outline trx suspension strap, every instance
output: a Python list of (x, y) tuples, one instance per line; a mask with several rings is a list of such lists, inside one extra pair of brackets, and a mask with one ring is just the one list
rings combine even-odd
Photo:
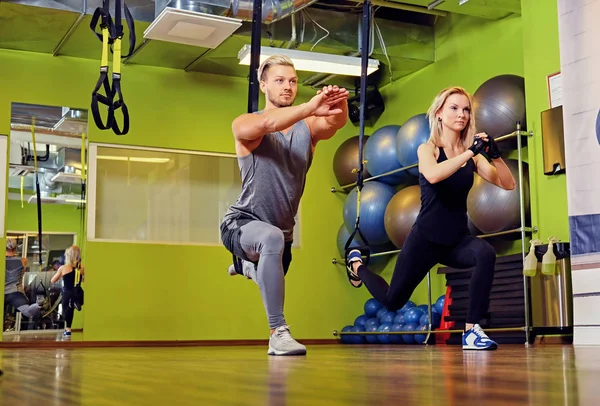
[(80, 155), (81, 163), (81, 203), (80, 226), (80, 236), (78, 245), (79, 245), (82, 257), (85, 250), (86, 240), (87, 236), (86, 235), (85, 206), (86, 208), (86, 175), (87, 177), (86, 168), (86, 134), (82, 132), (81, 141), (81, 157)]
[(37, 206), (38, 233), (39, 256), (39, 265), (41, 270), (43, 265), (42, 256), (42, 207), (41, 196), (38, 173), (37, 158), (37, 152), (35, 134), (35, 117), (32, 117), (32, 121), (31, 130), (33, 146), (34, 169), (36, 186)]
[[(252, 113), (258, 111), (259, 91), (259, 79), (257, 74), (260, 62), (261, 30), (262, 0), (253, 0), (253, 12), (251, 38), (251, 49), (249, 75), (248, 102), (247, 109), (247, 113)], [(232, 253), (233, 264), (235, 271), (239, 274), (243, 274), (242, 258), (239, 258), (236, 254)], [(237, 8), (240, 2), (234, 0), (233, 6), (234, 8), (234, 15), (237, 14)]]
[(251, 33), (251, 52), (250, 59), (249, 80), (248, 103), (248, 113), (252, 113), (258, 110), (259, 90), (259, 82), (260, 80), (257, 75), (258, 69), (260, 65), (261, 30), (262, 0), (254, 0), (253, 5), (252, 30)]
[(44, 296), (47, 297), (47, 291), (43, 281), (42, 273), (43, 269), (43, 260), (42, 253), (43, 249), (42, 218), (42, 207), (40, 187), (38, 173), (36, 140), (35, 135), (35, 117), (32, 117), (32, 122), (31, 129), (33, 148), (34, 169), (36, 189), (37, 205), (38, 234), (38, 259), (40, 276), (40, 280), (39, 284), (36, 288), (36, 295), (39, 287), (41, 286), (44, 292)]
[[(133, 18), (127, 6), (123, 1), (125, 17), (129, 31), (129, 54), (122, 56), (121, 48), (122, 40), (124, 34), (121, 14), (122, 0), (115, 0), (115, 18), (113, 22), (110, 12), (110, 0), (103, 0), (101, 7), (96, 8), (90, 23), (90, 27), (102, 43), (102, 51), (100, 75), (92, 94), (91, 110), (97, 127), (101, 130), (111, 129), (118, 135), (126, 135), (129, 130), (129, 116), (128, 109), (123, 99), (121, 88), (121, 59), (131, 56), (135, 48), (136, 37)], [(108, 75), (108, 56), (109, 44), (112, 45), (113, 59), (112, 87)], [(115, 112), (121, 108), (123, 116), (123, 127), (120, 128), (115, 117)], [(108, 113), (105, 123), (100, 113), (99, 102), (107, 107)], [(103, 88), (105, 95), (97, 93)], [(100, 22), (100, 34), (96, 29)]]
[[(359, 137), (357, 179), (356, 183), (357, 193), (356, 218), (354, 230), (350, 235), (345, 245), (345, 258), (346, 264), (349, 252), (354, 249), (359, 249), (362, 255), (366, 257), (365, 265), (369, 263), (370, 255), (369, 244), (359, 227), (360, 219), (360, 211), (361, 193), (363, 186), (363, 144), (365, 121), (365, 114), (367, 87), (367, 67), (368, 67), (371, 14), (372, 10), (370, 0), (365, 0), (363, 4), (362, 23), (361, 64), (360, 103), (359, 116), (360, 120)], [(352, 281), (358, 282), (361, 280), (356, 278), (348, 271), (348, 276), (352, 286), (358, 288), (362, 285), (362, 281), (355, 285)], [(351, 246), (354, 238), (357, 234), (363, 244), (357, 247)]]

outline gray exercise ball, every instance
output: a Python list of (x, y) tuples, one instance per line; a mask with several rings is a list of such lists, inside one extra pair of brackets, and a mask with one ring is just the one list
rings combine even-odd
[[(357, 177), (357, 173), (353, 172), (358, 168), (358, 156), (359, 136), (355, 136), (346, 140), (339, 146), (334, 155), (333, 162), (333, 170), (338, 183), (341, 186), (356, 182)], [(365, 135), (363, 138), (363, 161), (365, 160), (364, 155), (365, 146), (369, 136)], [(368, 172), (366, 167), (363, 163), (363, 177), (367, 178), (371, 176)], [(353, 187), (347, 187), (344, 191), (350, 191)]]
[[(468, 214), (474, 226), (484, 234), (488, 234), (513, 229), (520, 227), (520, 201), (519, 194), (518, 161), (513, 159), (508, 159), (504, 161), (509, 168), (517, 184), (513, 190), (505, 190), (484, 180), (479, 175), (475, 174), (474, 184), (468, 196), (467, 202)], [(524, 192), (525, 213), (526, 219), (529, 215), (529, 186), (528, 165), (524, 161), (523, 166)]]
[(420, 185), (413, 185), (405, 188), (396, 193), (387, 205), (384, 220), (384, 226), (389, 239), (398, 248), (402, 248), (410, 231), (416, 220), (421, 207), (420, 192)]
[[(524, 78), (516, 75), (499, 75), (484, 82), (476, 91), (473, 96), (474, 100), (473, 108), (477, 132), (484, 132), (494, 138), (509, 134), (516, 130), (516, 122), (519, 121), (522, 130), (526, 130), (526, 115), (525, 92)], [(516, 138), (500, 142), (499, 147), (503, 150), (514, 149), (516, 146)]]
[(470, 217), (468, 215), (468, 229), (471, 235), (476, 236), (483, 234), (473, 223)]

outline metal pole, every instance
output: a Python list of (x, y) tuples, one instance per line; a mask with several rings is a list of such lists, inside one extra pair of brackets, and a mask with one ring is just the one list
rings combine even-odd
[[(521, 232), (522, 261), (524, 267), (526, 253), (525, 236), (525, 217), (523, 172), (522, 151), (522, 139), (520, 134), (521, 126), (520, 122), (517, 122), (517, 135), (518, 157), (518, 169), (519, 189)], [(523, 274), (524, 294), (525, 318), (525, 332), (526, 340), (525, 345), (529, 346), (529, 328), (530, 324), (529, 317), (529, 306), (528, 283), (527, 277)]]
[(431, 269), (427, 274), (428, 299), (428, 333), (425, 340), (425, 344), (427, 344), (429, 340), (431, 334), (432, 328), (432, 313), (431, 306), (432, 308), (431, 289)]

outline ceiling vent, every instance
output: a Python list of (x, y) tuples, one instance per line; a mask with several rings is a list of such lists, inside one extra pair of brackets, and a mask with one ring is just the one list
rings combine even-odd
[(223, 41), (230, 37), (242, 24), (243, 20), (209, 14), (166, 7), (162, 11), (152, 23), (144, 32), (144, 38), (184, 44), (189, 45), (213, 49), (220, 45)]

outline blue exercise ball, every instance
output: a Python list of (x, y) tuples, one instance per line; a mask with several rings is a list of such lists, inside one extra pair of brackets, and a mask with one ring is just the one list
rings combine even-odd
[(379, 309), (383, 307), (381, 303), (379, 302), (374, 298), (370, 298), (365, 302), (364, 309), (364, 313), (368, 318), (372, 318), (377, 316), (376, 315), (379, 310)]
[(444, 305), (445, 299), (445, 295), (441, 295), (436, 301), (434, 305), (433, 303), (433, 309), (441, 315), (443, 312)]
[[(360, 218), (359, 226), (369, 246), (382, 245), (389, 242), (384, 223), (386, 207), (396, 192), (393, 187), (377, 181), (370, 181), (365, 183), (361, 191)], [(345, 201), (343, 214), (345, 227), (349, 230), (353, 230), (356, 222), (357, 200), (357, 188), (355, 187), (348, 195)]]
[(405, 304), (400, 310), (405, 312), (414, 307), (416, 307), (416, 303), (410, 300), (409, 301), (405, 303)]
[(369, 331), (367, 330), (373, 327), (378, 327), (380, 324), (379, 320), (376, 318), (369, 318), (365, 323), (364, 328), (365, 326), (365, 331)]
[[(366, 166), (369, 173), (373, 176), (379, 175), (402, 167), (397, 157), (396, 146), (396, 139), (400, 126), (396, 125), (388, 125), (377, 129), (369, 138), (365, 144), (365, 152)], [(378, 179), (380, 181), (392, 185), (399, 185), (407, 182), (409, 177), (404, 170)]]
[(423, 304), (416, 306), (420, 309), (424, 311), (422, 312), (428, 313), (428, 307), (430, 307), (426, 304)]
[[(415, 339), (414, 334), (403, 334), (402, 337), (403, 341), (407, 344), (411, 344), (415, 343)], [(408, 323), (403, 326), (402, 331), (407, 331), (405, 332), (414, 331), (418, 328), (418, 323)]]
[[(432, 328), (438, 328), (440, 324), (441, 320), (441, 316), (438, 312), (434, 311), (432, 311)], [(429, 317), (428, 313), (424, 313), (421, 317), (419, 321), (420, 324), (429, 324)]]
[(422, 315), (425, 314), (421, 309), (417, 307), (413, 307), (406, 312), (404, 316), (405, 323), (413, 323), (418, 324)]
[[(341, 334), (341, 339), (342, 343), (346, 344), (350, 344), (352, 340), (351, 341), (350, 335)], [(350, 332), (353, 326), (348, 325), (343, 328), (342, 328), (341, 332)]]
[[(385, 333), (389, 333), (391, 330), (392, 324), (390, 323), (383, 323), (378, 327), (377, 331), (380, 332)], [(377, 336), (378, 339), (380, 343), (384, 344), (388, 344), (391, 342), (390, 339), (391, 336), (388, 334), (382, 334)]]
[[(391, 343), (398, 344), (403, 343), (402, 335), (396, 334), (390, 334), (389, 336), (389, 340)], [(389, 331), (394, 332), (401, 332), (403, 327), (403, 324), (399, 323), (394, 323)]]
[(392, 311), (387, 311), (389, 312), (384, 313), (380, 319), (380, 320), (382, 324), (387, 324), (385, 323), (391, 324), (394, 322), (396, 315), (396, 313)]
[[(338, 252), (343, 260), (345, 257), (345, 246), (350, 236), (350, 233), (344, 224), (341, 224), (337, 234), (337, 246)], [(382, 271), (388, 264), (390, 257), (389, 255), (383, 255), (379, 256), (370, 257), (368, 263), (365, 263), (371, 271), (378, 272)], [(350, 244), (349, 248), (355, 248), (364, 245), (357, 233)], [(371, 249), (371, 254), (378, 252), (383, 252), (385, 248), (380, 246), (374, 246), (369, 248)]]
[[(417, 150), (420, 145), (428, 141), (430, 136), (430, 126), (427, 116), (423, 113), (414, 116), (408, 119), (399, 129), (396, 139), (396, 147), (397, 159), (403, 167), (418, 163), (418, 159)], [(407, 170), (411, 175), (415, 176), (419, 175), (418, 167)]]
[(387, 308), (383, 307), (379, 309), (376, 315), (377, 319), (380, 320), (384, 314), (388, 312)]
[[(363, 344), (366, 340), (365, 341), (365, 336), (361, 335), (348, 335), (348, 343), (351, 344)], [(354, 325), (350, 330), (350, 332), (364, 332), (365, 330), (364, 326), (360, 325)]]
[[(379, 335), (371, 334), (367, 334), (369, 335), (365, 335), (365, 338), (368, 343), (375, 344), (379, 343), (378, 336)], [(365, 328), (365, 332), (371, 332), (369, 333), (378, 332), (379, 325), (372, 325), (374, 326), (367, 327)]]
[(397, 313), (394, 319), (394, 323), (397, 324), (404, 324), (405, 322), (404, 315), (405, 313), (403, 312), (401, 313)]
[[(424, 344), (426, 339), (427, 339), (427, 335), (426, 333), (424, 334), (416, 334), (414, 335), (414, 339), (417, 344)], [(428, 325), (426, 324), (421, 324), (415, 329), (418, 331), (428, 331)]]
[(368, 319), (368, 316), (364, 314), (357, 317), (354, 322), (354, 326), (363, 326), (363, 328), (365, 324)]

